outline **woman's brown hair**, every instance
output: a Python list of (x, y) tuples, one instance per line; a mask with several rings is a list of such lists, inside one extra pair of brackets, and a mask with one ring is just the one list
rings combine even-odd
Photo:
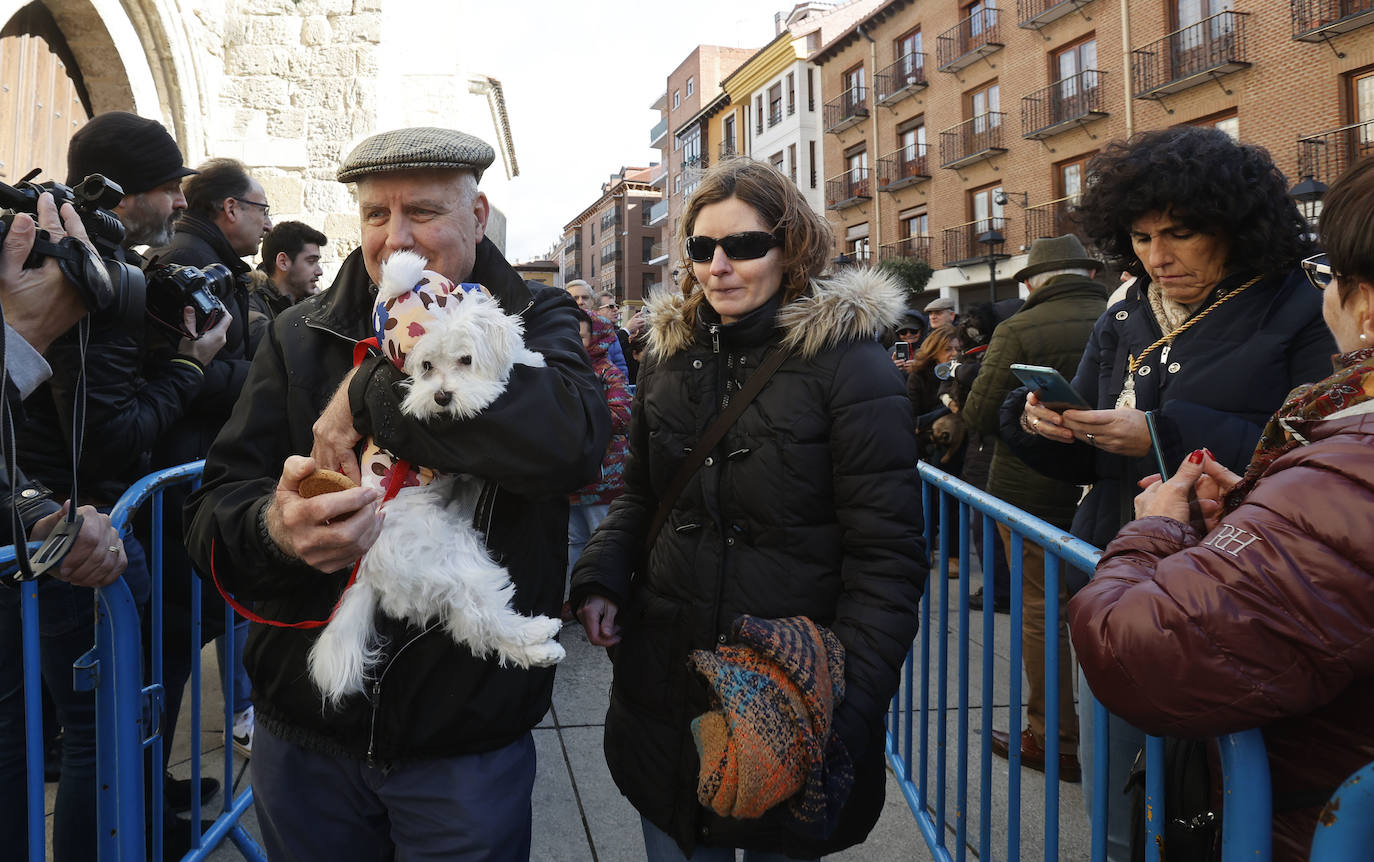
[(1322, 200), (1319, 233), (1319, 241), (1339, 279), (1339, 294), (1342, 305), (1354, 291), (1359, 281), (1374, 284), (1374, 156), (1359, 160), (1332, 184)]
[(828, 223), (809, 206), (794, 183), (768, 163), (738, 157), (725, 160), (708, 171), (689, 200), (680, 222), (675, 247), (682, 258), (679, 265), (682, 272), (680, 288), (687, 301), (684, 311), (687, 321), (694, 324), (697, 310), (705, 298), (698, 286), (691, 261), (686, 257), (686, 239), (692, 235), (697, 216), (704, 207), (733, 198), (748, 204), (782, 241), (783, 302), (790, 301), (803, 293), (813, 279), (825, 269), (833, 243), (833, 234)]
[(921, 371), (934, 362), (937, 355), (957, 340), (957, 333), (955, 327), (947, 324), (935, 328), (922, 340), (913, 361), (913, 371)]

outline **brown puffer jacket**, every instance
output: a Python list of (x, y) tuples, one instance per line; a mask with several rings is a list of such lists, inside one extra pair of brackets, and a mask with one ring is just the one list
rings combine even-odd
[(1353, 415), (1292, 425), (1309, 443), (1276, 459), (1244, 502), (1202, 540), (1192, 527), (1165, 517), (1149, 517), (1129, 523), (1106, 549), (1093, 579), (1069, 603), (1072, 640), (1090, 687), (1108, 709), (1150, 733), (1199, 738), (1262, 726), (1269, 755), (1275, 804), (1274, 859), (1307, 859), (1321, 803), (1349, 775), (1374, 758), (1374, 600), (1374, 402), (1364, 402)]

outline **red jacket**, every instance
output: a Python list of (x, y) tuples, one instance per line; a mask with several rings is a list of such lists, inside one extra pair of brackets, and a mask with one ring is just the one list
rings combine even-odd
[(1356, 415), (1293, 424), (1308, 443), (1276, 459), (1243, 503), (1202, 540), (1192, 527), (1162, 516), (1130, 522), (1107, 548), (1092, 580), (1068, 604), (1072, 639), (1088, 683), (1108, 709), (1150, 733), (1199, 738), (1262, 726), (1269, 754), (1275, 802), (1274, 859), (1307, 859), (1319, 808), (1294, 806), (1328, 795), (1347, 777), (1374, 757), (1374, 530), (1374, 401)]

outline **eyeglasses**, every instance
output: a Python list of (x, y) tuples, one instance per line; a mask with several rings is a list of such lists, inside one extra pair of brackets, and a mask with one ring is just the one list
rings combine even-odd
[(261, 209), (265, 217), (270, 217), (270, 204), (264, 202), (262, 203), (250, 200), (238, 198), (232, 198), (241, 203), (248, 204)]
[(718, 239), (707, 236), (693, 236), (686, 239), (686, 249), (688, 257), (694, 262), (704, 263), (712, 261), (717, 245), (721, 247), (729, 260), (749, 260), (763, 257), (774, 247), (783, 245), (782, 240), (773, 234), (765, 231), (751, 231), (727, 235)]
[(1338, 275), (1331, 266), (1326, 253), (1319, 253), (1301, 261), (1300, 265), (1312, 286), (1319, 290), (1325, 290)]

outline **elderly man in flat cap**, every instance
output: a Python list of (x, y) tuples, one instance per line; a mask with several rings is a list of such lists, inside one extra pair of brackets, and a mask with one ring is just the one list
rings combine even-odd
[[(476, 184), (495, 155), (486, 143), (456, 131), (422, 128), (378, 134), (357, 146), (339, 170), (339, 181), (356, 184), (363, 239), (328, 290), (283, 311), (259, 346), (242, 396), (208, 455), (202, 488), (187, 503), (187, 544), (201, 568), (275, 624), (254, 624), (245, 656), (257, 714), (252, 771), (258, 816), (270, 858), (299, 860), (528, 859), (535, 760), (531, 729), (550, 708), (554, 669), (507, 668), (457, 645), (441, 627), (419, 629), (379, 616), (382, 656), (367, 691), (330, 707), (315, 690), (307, 675), (307, 656), (321, 629), (279, 626), (329, 618), (354, 564), (377, 537), (382, 519), (377, 493), (361, 487), (305, 499), (298, 484), (318, 466), (358, 477), (357, 443), (369, 435), (400, 458), (450, 473), (474, 474), (487, 482), (477, 512), (490, 553), (507, 568), (515, 585), (514, 606), (523, 614), (558, 615), (566, 557), (567, 494), (596, 475), (609, 435), (609, 414), (580, 342), (576, 304), (563, 291), (523, 282), (483, 232), (490, 206)], [(420, 422), (401, 415), (403, 374), (381, 356), (354, 361), (354, 343), (370, 336), (372, 308), (382, 260), (407, 248), (454, 282), (479, 282), (490, 290), (506, 312), (522, 315), (527, 347), (544, 355), (547, 367), (516, 366), (504, 395), (474, 419)]]

